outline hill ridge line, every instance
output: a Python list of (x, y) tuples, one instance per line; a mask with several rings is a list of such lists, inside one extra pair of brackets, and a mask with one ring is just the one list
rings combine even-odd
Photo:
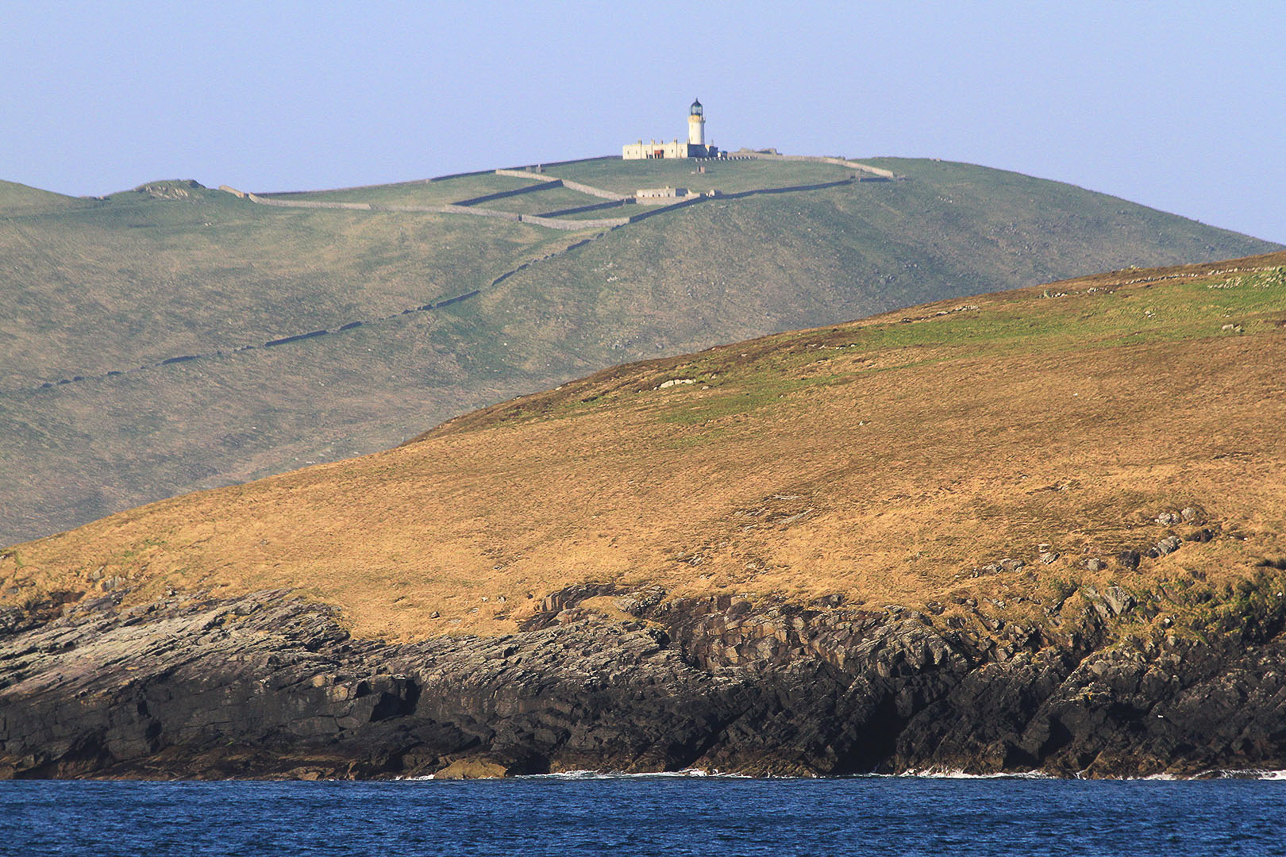
[[(816, 184), (754, 189), (712, 196), (701, 195), (683, 198), (673, 203), (652, 207), (647, 211), (625, 218), (561, 222), (579, 224), (580, 230), (596, 228), (600, 231), (555, 252), (531, 259), (503, 272), (481, 287), (435, 302), (428, 303), (369, 320), (353, 320), (334, 327), (287, 335), (266, 341), (262, 344), (239, 346), (228, 351), (219, 350), (209, 353), (177, 355), (124, 370), (111, 370), (90, 375), (80, 375), (0, 390), (0, 395), (53, 389), (89, 380), (124, 376), (177, 364), (275, 347), (335, 334), (421, 312), (432, 311), (470, 299), (534, 265), (576, 250), (614, 230), (645, 219), (707, 201), (740, 199), (754, 196), (820, 190), (854, 183), (854, 179), (846, 178), (836, 181)], [(343, 209), (381, 211), (436, 211), (440, 208), (456, 212), (506, 216), (512, 213), (465, 207), (452, 204), (438, 207), (390, 206), (373, 208), (370, 203), (356, 203), (269, 200), (222, 185), (218, 189), (255, 203), (278, 207)], [(516, 215), (521, 221), (541, 225), (554, 219), (536, 215)]]

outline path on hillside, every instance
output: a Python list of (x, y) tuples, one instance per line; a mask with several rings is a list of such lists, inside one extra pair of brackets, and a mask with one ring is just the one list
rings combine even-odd
[[(441, 206), (409, 206), (363, 203), (270, 199), (224, 186), (218, 189), (253, 203), (277, 207), (351, 210), (355, 211), (470, 214), (495, 217), (542, 226), (553, 224), (576, 224), (577, 229), (597, 232), (558, 250), (526, 261), (501, 273), (479, 287), (457, 295), (371, 319), (355, 319), (333, 327), (284, 335), (259, 344), (244, 345), (228, 350), (178, 355), (126, 369), (115, 369), (88, 375), (79, 374), (54, 380), (32, 380), (30, 385), (2, 390), (0, 394), (53, 389), (94, 379), (115, 378), (159, 369), (167, 366), (278, 347), (336, 334), (418, 313), (434, 311), (471, 299), (523, 271), (581, 248), (611, 231), (645, 219), (707, 201), (740, 199), (758, 195), (805, 192), (847, 185), (858, 180), (853, 177), (823, 183), (755, 189), (716, 195), (689, 195), (670, 203), (647, 206), (648, 210), (627, 217), (592, 220), (574, 220), (538, 215), (525, 215), (478, 208), (476, 202), (531, 192), (546, 187), (562, 186), (610, 200), (606, 205), (624, 205), (632, 201), (630, 197), (576, 182), (522, 170), (496, 170), (498, 174), (534, 179), (542, 185), (473, 198)], [(842, 163), (854, 169), (876, 169), (833, 159), (817, 159)], [(555, 225), (550, 228), (568, 230), (567, 225)]]

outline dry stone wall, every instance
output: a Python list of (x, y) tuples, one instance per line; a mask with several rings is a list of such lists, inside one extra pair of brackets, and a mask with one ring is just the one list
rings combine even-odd
[(456, 202), (454, 205), (461, 206), (471, 206), (476, 204), (555, 188), (564, 185), (561, 179), (552, 179), (534, 185), (507, 191), (502, 191)]
[(456, 204), (445, 207), (448, 212), (498, 218), (517, 222), (521, 220), (522, 216), (516, 213)]
[(613, 201), (579, 206), (540, 213), (540, 217), (553, 218), (593, 211), (603, 210), (613, 208), (619, 208), (634, 202), (629, 199), (624, 199)]
[(565, 231), (576, 231), (584, 229), (609, 229), (629, 223), (633, 219), (628, 217), (595, 219), (591, 220), (573, 220), (535, 215), (520, 215), (521, 221), (527, 223)]
[(513, 177), (530, 179), (541, 182), (547, 183), (551, 186), (560, 185), (574, 191), (614, 201), (622, 201), (630, 198), (628, 196), (604, 189), (569, 180), (523, 170), (497, 169), (495, 174)]
[(805, 162), (830, 163), (849, 169), (863, 171), (882, 178), (891, 179), (897, 178), (896, 174), (891, 171), (865, 164), (840, 158), (828, 157), (793, 155), (785, 155), (757, 152), (738, 152), (737, 159), (750, 159)]
[(564, 179), (562, 184), (569, 189), (590, 195), (616, 201), (627, 199), (627, 196), (603, 189)]
[(535, 180), (536, 181), (552, 183), (563, 181), (558, 178), (524, 170), (512, 169), (496, 169), (494, 174), (504, 176)]
[(252, 193), (247, 193), (244, 197), (257, 204), (279, 207), (319, 209), (373, 210), (370, 203), (302, 200), (285, 200), (265, 198)]

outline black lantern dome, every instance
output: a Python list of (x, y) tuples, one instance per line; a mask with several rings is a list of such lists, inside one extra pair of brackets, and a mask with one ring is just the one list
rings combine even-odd
[(699, 117), (703, 116), (703, 108), (699, 100), (694, 100), (690, 108), (690, 115)]

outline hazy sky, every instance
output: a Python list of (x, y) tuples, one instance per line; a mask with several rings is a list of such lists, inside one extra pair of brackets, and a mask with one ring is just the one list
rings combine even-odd
[(721, 3), (714, 2), (566, 3), (220, 2), (0, 2), (0, 177), (70, 194), (102, 194), (161, 178), (189, 178), (253, 190), (309, 189), (404, 180), (475, 169), (614, 153), (637, 138), (683, 136), (687, 106), (695, 95), (706, 105), (708, 138), (726, 148), (775, 146), (787, 153), (925, 156), (984, 164), (1078, 184), (1268, 239), (1286, 242), (1286, 2), (1027, 2)]

